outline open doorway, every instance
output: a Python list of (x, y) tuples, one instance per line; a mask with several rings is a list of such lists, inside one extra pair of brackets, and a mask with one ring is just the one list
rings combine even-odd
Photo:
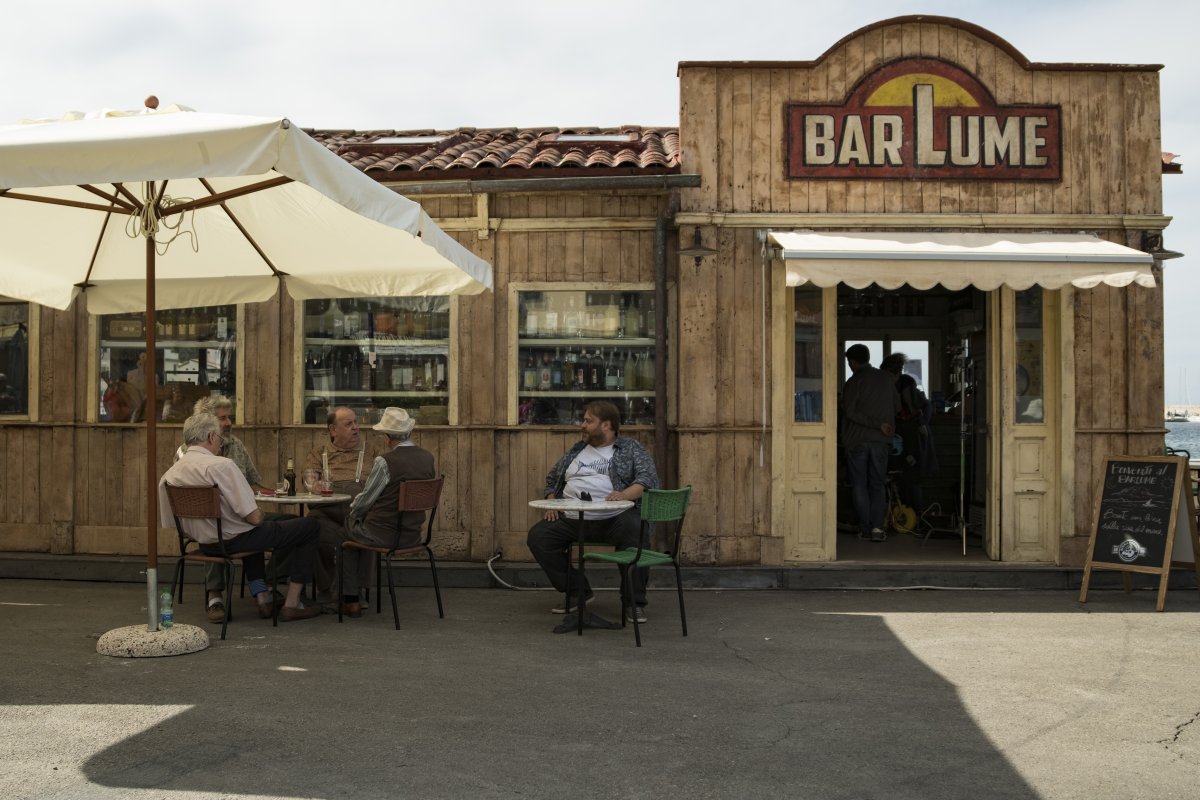
[[(844, 450), (838, 447), (837, 492), (837, 560), (886, 561), (916, 561), (963, 560), (964, 531), (967, 559), (986, 560), (983, 536), (987, 529), (988, 399), (988, 296), (979, 290), (911, 289), (886, 290), (874, 285), (859, 290), (841, 284), (837, 290), (837, 334), (840, 354), (853, 344), (865, 345), (875, 368), (889, 358), (902, 375), (897, 384), (906, 387), (903, 416), (888, 458), (888, 489), (887, 540), (880, 542), (860, 538)], [(844, 359), (838, 359), (837, 380), (840, 413), (841, 390), (850, 374)]]

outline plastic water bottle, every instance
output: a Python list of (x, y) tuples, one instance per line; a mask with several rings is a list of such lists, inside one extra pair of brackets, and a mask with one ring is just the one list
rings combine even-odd
[(160, 629), (168, 629), (172, 627), (174, 618), (173, 615), (172, 594), (168, 591), (163, 591), (160, 596), (159, 601), (159, 625)]

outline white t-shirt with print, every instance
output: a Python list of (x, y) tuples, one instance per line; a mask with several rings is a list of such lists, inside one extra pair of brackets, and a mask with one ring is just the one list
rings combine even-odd
[[(598, 448), (588, 444), (576, 457), (567, 468), (565, 475), (566, 482), (563, 493), (566, 498), (580, 499), (583, 492), (587, 492), (594, 501), (603, 500), (615, 490), (608, 474), (614, 450), (613, 444)], [(621, 511), (588, 512), (588, 519), (606, 519), (618, 515)]]

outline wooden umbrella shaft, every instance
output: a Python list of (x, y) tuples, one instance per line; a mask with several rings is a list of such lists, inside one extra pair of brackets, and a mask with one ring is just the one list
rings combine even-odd
[(145, 407), (147, 460), (146, 469), (147, 507), (147, 582), (149, 617), (149, 631), (158, 630), (157, 555), (158, 533), (158, 509), (156, 463), (156, 347), (155, 328), (156, 324), (155, 265), (156, 251), (153, 235), (145, 235), (146, 259), (146, 308), (145, 315), (146, 335), (146, 349), (144, 370), (146, 403)]

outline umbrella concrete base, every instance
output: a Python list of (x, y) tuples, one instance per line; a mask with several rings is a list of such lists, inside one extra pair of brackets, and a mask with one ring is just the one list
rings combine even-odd
[(103, 634), (97, 642), (97, 652), (103, 655), (132, 658), (175, 656), (201, 651), (209, 646), (208, 634), (201, 628), (193, 625), (180, 624), (164, 630), (151, 631), (143, 624), (114, 629)]

